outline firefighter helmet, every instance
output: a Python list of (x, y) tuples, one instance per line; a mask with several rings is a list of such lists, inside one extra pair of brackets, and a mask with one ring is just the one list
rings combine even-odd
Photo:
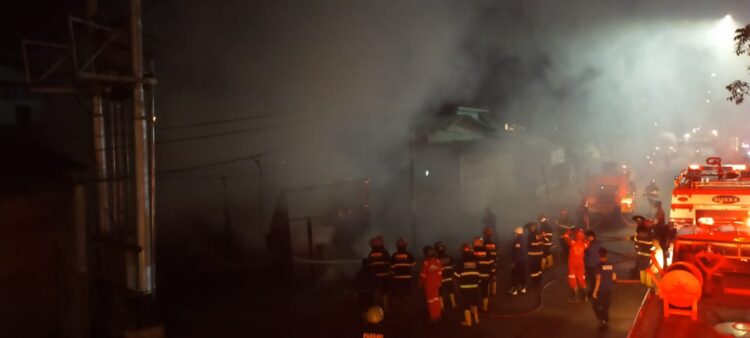
[(434, 247), (429, 245), (426, 245), (423, 249), (424, 256), (427, 258), (431, 258), (436, 256), (436, 252)]
[(493, 236), (493, 228), (488, 226), (483, 229), (483, 235), (484, 237), (489, 239), (490, 238)]
[(543, 222), (547, 220), (547, 218), (545, 214), (544, 213), (540, 213), (537, 218), (539, 222)]
[(439, 241), (434, 244), (434, 246), (435, 250), (439, 253), (444, 253), (446, 249), (446, 247), (444, 243), (441, 241)]
[(520, 235), (524, 234), (523, 233), (523, 228), (521, 227), (517, 227), (514, 229), (514, 233)]
[(470, 253), (468, 254), (472, 253), (472, 250), (468, 243), (463, 243), (461, 246), (461, 252), (465, 254)]
[(484, 241), (481, 237), (477, 237), (473, 239), (473, 245), (475, 249), (478, 248), (483, 248), (484, 246)]
[(406, 249), (407, 245), (407, 243), (406, 239), (402, 238), (399, 238), (396, 244), (396, 247), (399, 249)]
[(377, 306), (373, 306), (368, 309), (368, 310), (366, 314), (366, 318), (367, 322), (372, 324), (376, 324), (380, 323), (383, 319), (384, 317), (384, 313), (381, 307)]
[(378, 248), (382, 248), (384, 245), (383, 240), (381, 236), (376, 236), (370, 240), (370, 245), (373, 249)]

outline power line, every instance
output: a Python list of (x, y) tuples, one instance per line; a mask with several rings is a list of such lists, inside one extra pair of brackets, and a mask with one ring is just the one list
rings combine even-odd
[(217, 133), (198, 135), (186, 137), (170, 139), (166, 140), (157, 140), (156, 144), (167, 144), (171, 143), (188, 141), (212, 138), (230, 135), (241, 134), (255, 131), (259, 131), (276, 128), (280, 127), (282, 125), (267, 125), (267, 126), (247, 128), (229, 131)]
[(158, 126), (157, 129), (160, 130), (168, 130), (189, 128), (205, 126), (227, 123), (244, 121), (260, 119), (272, 117), (279, 115), (271, 114), (266, 114), (262, 115), (256, 115), (229, 119), (208, 121), (182, 125), (178, 125)]
[(157, 174), (164, 174), (177, 173), (195, 170), (198, 169), (211, 167), (220, 165), (227, 164), (235, 163), (250, 160), (254, 160), (268, 153), (270, 151), (265, 151), (263, 152), (237, 158), (221, 161), (214, 162), (198, 165), (161, 171), (157, 171)]

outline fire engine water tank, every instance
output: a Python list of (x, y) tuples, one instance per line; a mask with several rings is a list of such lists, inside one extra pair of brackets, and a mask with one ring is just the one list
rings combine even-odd
[(691, 307), (695, 302), (701, 298), (703, 279), (701, 273), (694, 265), (683, 262), (679, 262), (669, 266), (661, 281), (661, 292), (665, 300), (671, 305), (678, 307)]

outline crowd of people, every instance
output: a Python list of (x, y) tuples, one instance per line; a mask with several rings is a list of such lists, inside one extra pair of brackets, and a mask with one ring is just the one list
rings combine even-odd
[[(538, 215), (537, 221), (515, 228), (510, 259), (510, 282), (509, 295), (516, 296), (526, 294), (530, 288), (540, 288), (544, 271), (555, 265), (556, 253), (559, 259), (567, 259), (567, 277), (570, 294), (566, 299), (570, 303), (589, 302), (602, 326), (606, 327), (609, 320), (608, 312), (614, 282), (617, 278), (613, 265), (608, 260), (608, 251), (597, 238), (596, 233), (589, 228), (588, 216), (585, 200), (578, 211), (578, 222), (574, 223), (569, 220), (567, 209), (562, 209), (554, 227), (545, 214)], [(423, 247), (423, 263), (418, 275), (420, 287), (423, 291), (429, 319), (434, 322), (440, 321), (446, 308), (462, 310), (462, 326), (479, 325), (479, 313), (488, 311), (491, 297), (497, 294), (498, 262), (498, 249), (494, 236), (494, 215), (488, 212), (482, 234), (471, 241), (460, 245), (460, 257), (454, 259), (448, 252), (445, 243), (439, 242)], [(362, 262), (363, 266), (358, 280), (371, 280), (370, 284), (364, 283), (361, 294), (362, 308), (368, 312), (368, 318), (382, 319), (385, 312), (402, 312), (409, 296), (411, 281), (417, 262), (416, 258), (407, 250), (407, 241), (401, 237), (396, 244), (396, 252), (391, 255), (387, 251), (382, 237), (378, 236), (370, 240), (371, 252)], [(652, 254), (656, 249), (669, 247), (669, 230), (665, 222), (661, 202), (653, 203), (655, 211), (653, 222), (639, 215), (632, 217), (637, 224), (636, 234), (627, 238), (633, 241), (636, 249), (636, 267), (639, 271), (641, 282), (645, 285), (652, 287), (647, 270), (651, 268)], [(664, 249), (663, 263), (667, 261), (668, 250)]]

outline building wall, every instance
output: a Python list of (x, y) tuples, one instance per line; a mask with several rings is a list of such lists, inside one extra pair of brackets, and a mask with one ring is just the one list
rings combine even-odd
[(21, 337), (27, 338), (44, 337), (86, 337), (88, 331), (83, 310), (87, 301), (85, 294), (86, 277), (85, 268), (85, 249), (81, 250), (82, 242), (82, 228), (76, 241), (73, 213), (74, 197), (71, 187), (63, 184), (26, 189), (23, 195), (6, 196), (0, 197), (0, 296), (2, 302), (0, 309), (0, 337), (8, 338)]

